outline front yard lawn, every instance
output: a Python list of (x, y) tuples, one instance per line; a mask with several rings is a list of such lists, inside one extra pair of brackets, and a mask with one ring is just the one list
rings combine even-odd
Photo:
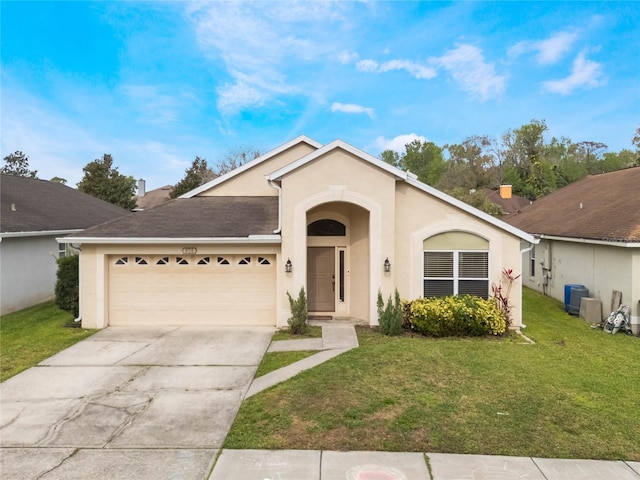
[(0, 381), (3, 381), (34, 365), (65, 348), (93, 334), (96, 330), (88, 330), (77, 328), (65, 328), (65, 324), (73, 320), (73, 314), (60, 310), (53, 301), (31, 307), (20, 311), (5, 315), (0, 318)]
[(525, 333), (537, 344), (523, 344), (516, 338), (433, 339), (422, 337), (385, 337), (367, 328), (358, 329), (359, 347), (247, 400), (242, 406), (225, 444), (224, 448), (414, 451), (575, 458), (640, 460), (640, 372), (640, 339), (619, 334), (609, 335), (564, 312), (560, 303), (530, 290), (524, 290)]

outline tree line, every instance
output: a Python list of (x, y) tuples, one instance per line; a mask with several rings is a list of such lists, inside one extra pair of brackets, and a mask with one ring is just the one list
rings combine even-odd
[[(473, 135), (458, 144), (447, 144), (441, 147), (432, 142), (415, 140), (405, 145), (405, 152), (386, 150), (379, 155), (382, 160), (401, 169), (415, 173), (419, 180), (493, 215), (501, 215), (500, 208), (488, 201), (483, 189), (495, 189), (502, 184), (511, 184), (514, 194), (534, 200), (591, 174), (607, 172), (640, 165), (640, 126), (630, 141), (636, 150), (624, 149), (619, 152), (608, 152), (605, 143), (593, 141), (582, 141), (575, 143), (567, 137), (544, 139), (548, 128), (544, 120), (534, 120), (529, 123), (508, 131), (497, 141), (487, 136)], [(122, 175), (114, 165), (111, 154), (106, 154), (83, 167), (83, 177), (76, 187), (82, 191), (129, 210), (135, 208), (136, 181), (132, 176)], [(171, 198), (176, 198), (260, 156), (262, 151), (253, 147), (240, 147), (225, 154), (212, 168), (205, 159), (197, 156), (186, 170), (184, 177), (175, 184), (170, 194)], [(4, 157), (5, 164), (0, 173), (37, 178), (37, 171), (29, 169), (28, 156), (19, 150)], [(50, 180), (66, 184), (66, 179), (55, 177)]]
[(405, 151), (401, 153), (390, 150), (382, 151), (380, 158), (391, 165), (416, 174), (419, 180), (466, 202), (489, 213), (499, 215), (499, 208), (489, 202), (482, 189), (496, 189), (502, 184), (511, 184), (514, 194), (534, 200), (591, 174), (607, 172), (640, 165), (640, 126), (631, 141), (636, 150), (624, 149), (619, 152), (607, 152), (607, 145), (594, 141), (583, 141), (575, 143), (567, 137), (553, 138), (547, 142), (544, 135), (548, 128), (545, 122), (535, 119), (519, 128), (507, 131), (498, 142), (487, 136), (474, 135), (457, 144), (438, 146), (432, 142), (415, 140), (405, 146)]
[[(136, 207), (135, 193), (137, 188), (137, 183), (134, 177), (121, 174), (116, 167), (110, 154), (105, 154), (100, 158), (89, 162), (83, 169), (83, 178), (76, 184), (79, 190), (125, 209), (130, 210)], [(185, 176), (174, 185), (170, 193), (170, 198), (176, 198), (219, 176), (224, 174), (260, 156), (261, 152), (255, 148), (240, 147), (229, 152), (217, 162), (216, 167), (209, 167), (206, 159), (196, 156), (193, 162), (185, 171)], [(4, 166), (0, 169), (0, 173), (33, 178), (37, 178), (37, 170), (31, 170), (29, 164), (29, 157), (21, 151), (16, 151), (4, 157)], [(49, 181), (66, 184), (67, 180), (60, 177), (54, 177)]]

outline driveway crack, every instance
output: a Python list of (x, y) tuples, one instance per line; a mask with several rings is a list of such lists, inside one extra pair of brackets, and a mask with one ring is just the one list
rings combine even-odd
[(40, 480), (41, 479), (53, 471), (59, 468), (68, 460), (75, 456), (80, 450), (79, 448), (75, 448), (69, 455), (64, 458), (56, 465), (42, 473), (37, 477), (36, 476), (36, 480)]
[(110, 444), (141, 414), (145, 412), (150, 406), (153, 400), (153, 397), (149, 397), (146, 402), (144, 402), (142, 407), (138, 409), (134, 412), (129, 411), (127, 408), (123, 408), (119, 409), (127, 413), (127, 417), (122, 423), (122, 424), (115, 429), (104, 444), (102, 448), (109, 448)]

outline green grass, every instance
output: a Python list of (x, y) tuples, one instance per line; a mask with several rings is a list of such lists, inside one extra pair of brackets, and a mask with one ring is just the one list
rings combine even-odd
[(272, 341), (293, 340), (297, 339), (310, 338), (322, 338), (322, 327), (318, 326), (309, 326), (307, 332), (303, 334), (297, 335), (291, 334), (288, 329), (283, 329), (276, 331), (273, 337), (272, 336)]
[(73, 321), (73, 316), (69, 313), (58, 309), (54, 302), (48, 302), (0, 317), (0, 381), (3, 381), (34, 365), (65, 348), (93, 334), (96, 330), (90, 330), (64, 327), (65, 323)]
[(287, 351), (285, 352), (270, 352), (266, 353), (260, 365), (259, 366), (255, 375), (256, 378), (293, 363), (315, 354), (319, 351)]
[(611, 336), (564, 312), (560, 303), (526, 289), (523, 300), (527, 336), (536, 341), (535, 345), (521, 343), (516, 336), (503, 339), (433, 339), (422, 337), (386, 337), (366, 328), (358, 329), (360, 347), (248, 399), (242, 406), (224, 446), (228, 448), (417, 451), (548, 457), (640, 460), (640, 412), (638, 408), (640, 339), (619, 334)]

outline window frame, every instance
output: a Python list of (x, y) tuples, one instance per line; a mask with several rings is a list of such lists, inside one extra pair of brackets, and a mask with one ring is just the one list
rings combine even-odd
[[(425, 298), (425, 290), (426, 284), (429, 280), (436, 281), (452, 281), (453, 286), (451, 295), (460, 295), (460, 281), (486, 281), (486, 294), (483, 298), (489, 298), (490, 294), (490, 260), (491, 262), (490, 250), (452, 250), (423, 250), (422, 261), (422, 297)], [(460, 253), (481, 253), (486, 254), (487, 273), (487, 277), (460, 277)], [(452, 267), (453, 277), (431, 277), (427, 276), (425, 271), (426, 255), (429, 253), (452, 253)]]

